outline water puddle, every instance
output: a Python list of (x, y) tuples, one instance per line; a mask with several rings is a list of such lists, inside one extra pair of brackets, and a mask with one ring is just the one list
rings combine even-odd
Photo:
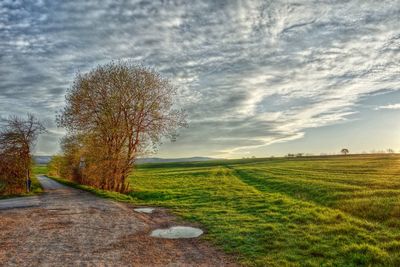
[(198, 237), (204, 233), (201, 229), (197, 228), (182, 226), (175, 226), (165, 229), (157, 229), (153, 231), (152, 232), (150, 236), (152, 237), (163, 238), (171, 239), (188, 238), (194, 238)]
[(138, 208), (134, 209), (134, 211), (142, 213), (149, 213), (147, 214), (154, 213), (152, 212), (156, 209), (154, 208)]

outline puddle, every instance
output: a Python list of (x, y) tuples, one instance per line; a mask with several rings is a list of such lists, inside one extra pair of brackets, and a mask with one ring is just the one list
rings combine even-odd
[(186, 238), (193, 238), (198, 237), (204, 233), (201, 229), (197, 228), (182, 226), (175, 226), (167, 229), (157, 229), (153, 231), (152, 232), (150, 236), (152, 237), (163, 238), (171, 239)]
[(154, 208), (138, 208), (134, 209), (134, 211), (142, 213), (149, 213), (147, 214), (154, 213), (152, 212), (156, 209)]

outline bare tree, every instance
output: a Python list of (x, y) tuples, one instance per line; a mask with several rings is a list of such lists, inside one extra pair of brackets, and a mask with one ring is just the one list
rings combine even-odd
[(126, 191), (128, 186), (126, 179), (133, 167), (136, 159), (139, 155), (155, 150), (160, 143), (163, 137), (176, 138), (176, 129), (186, 125), (184, 112), (173, 108), (177, 101), (177, 90), (170, 83), (154, 70), (128, 63), (120, 62), (112, 62), (106, 65), (100, 66), (86, 74), (78, 74), (73, 85), (68, 91), (66, 97), (66, 106), (61, 112), (57, 119), (58, 125), (67, 129), (70, 138), (80, 136), (78, 144), (80, 156), (81, 174), (92, 181), (95, 175), (100, 188), (118, 191)]
[(343, 148), (341, 151), (341, 152), (343, 155), (347, 155), (349, 152), (350, 151), (346, 148)]
[(7, 177), (16, 179), (21, 177), (23, 172), (26, 180), (30, 179), (32, 157), (31, 153), (39, 135), (40, 134), (45, 132), (46, 130), (42, 123), (31, 114), (28, 114), (26, 118), (15, 116), (10, 116), (9, 118), (1, 120), (0, 137), (0, 164), (2, 169), (2, 173)]

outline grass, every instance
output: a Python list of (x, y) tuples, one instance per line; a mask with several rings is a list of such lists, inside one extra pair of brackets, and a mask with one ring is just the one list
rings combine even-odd
[(400, 157), (396, 155), (357, 156), (301, 158), (287, 159), (255, 159), (186, 163), (146, 164), (140, 165), (130, 178), (133, 192), (128, 195), (108, 192), (78, 185), (74, 186), (91, 191), (101, 196), (131, 202), (135, 204), (168, 207), (171, 211), (184, 219), (200, 223), (207, 232), (204, 237), (228, 253), (234, 254), (243, 265), (254, 266), (400, 266)]

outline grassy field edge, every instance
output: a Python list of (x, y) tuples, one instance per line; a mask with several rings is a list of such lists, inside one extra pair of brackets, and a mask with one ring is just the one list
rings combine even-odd
[(123, 202), (129, 202), (133, 204), (139, 204), (137, 203), (132, 202), (137, 200), (136, 199), (129, 195), (105, 190), (98, 189), (90, 186), (84, 185), (71, 181), (58, 177), (50, 176), (46, 175), (47, 177), (56, 181), (64, 185), (69, 186), (73, 188), (83, 190), (92, 193), (97, 196), (104, 198), (111, 199)]

